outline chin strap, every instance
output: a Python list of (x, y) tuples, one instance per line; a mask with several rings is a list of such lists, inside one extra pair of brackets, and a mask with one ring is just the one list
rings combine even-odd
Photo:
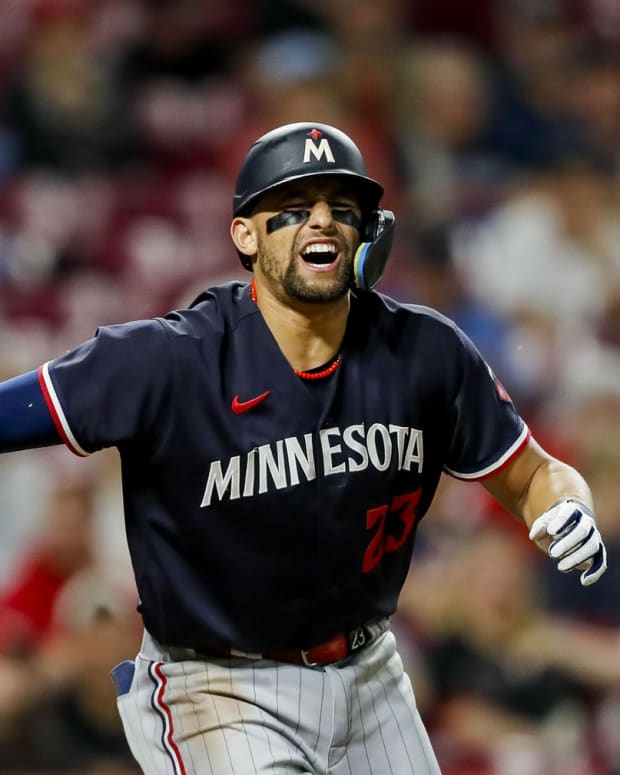
[(380, 209), (374, 212), (367, 232), (369, 240), (360, 244), (355, 254), (353, 264), (355, 285), (363, 290), (372, 290), (382, 277), (392, 247), (395, 219), (393, 211)]

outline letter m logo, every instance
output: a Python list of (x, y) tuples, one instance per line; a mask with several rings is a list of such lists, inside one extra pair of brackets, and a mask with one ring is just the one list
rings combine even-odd
[(306, 138), (303, 163), (310, 163), (312, 155), (318, 162), (324, 155), (328, 163), (335, 163), (335, 159), (327, 138), (322, 138), (319, 144), (317, 145), (312, 138)]

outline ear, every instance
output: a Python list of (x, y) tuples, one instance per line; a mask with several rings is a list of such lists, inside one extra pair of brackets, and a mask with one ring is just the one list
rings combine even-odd
[(234, 244), (237, 250), (244, 255), (249, 256), (254, 256), (257, 252), (257, 242), (255, 229), (250, 219), (240, 217), (236, 217), (231, 221), (230, 233)]

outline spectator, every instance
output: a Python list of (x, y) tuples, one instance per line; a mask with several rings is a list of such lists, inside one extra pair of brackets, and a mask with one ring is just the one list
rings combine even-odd
[(110, 164), (120, 157), (128, 138), (128, 128), (120, 105), (111, 59), (94, 47), (93, 30), (85, 8), (81, 3), (40, 5), (38, 17), (31, 27), (22, 66), (15, 71), (7, 95), (7, 122), (19, 144), (21, 165), (25, 170), (34, 165), (74, 173)]
[[(569, 772), (593, 775), (597, 752), (591, 746), (591, 703), (620, 682), (620, 669), (617, 658), (620, 633), (552, 617), (540, 604), (534, 552), (501, 529), (491, 525), (473, 532), (467, 540), (444, 547), (444, 555), (428, 554), (419, 569), (414, 565), (402, 597), (399, 617), (402, 639), (407, 628), (425, 656), (433, 703), (427, 710), (431, 733), (444, 773), (472, 772), (496, 775), (513, 772), (516, 758), (528, 763), (517, 772), (551, 775)], [(561, 733), (561, 746), (555, 743)]]
[[(456, 256), (472, 292), (509, 320), (516, 330), (514, 358), (532, 372), (527, 374), (532, 394), (540, 401), (556, 388), (563, 372), (561, 361), (565, 355), (576, 359), (578, 348), (597, 338), (603, 321), (612, 322), (607, 316), (608, 309), (617, 307), (620, 290), (620, 218), (615, 203), (614, 181), (606, 167), (601, 168), (596, 158), (578, 155), (573, 157), (562, 157), (546, 175), (531, 179), (478, 223), (458, 232)], [(614, 340), (614, 334), (608, 328), (608, 338)]]
[(490, 97), (484, 60), (477, 51), (456, 40), (417, 40), (403, 53), (399, 67), (398, 94), (394, 109), (397, 135), (407, 183), (407, 201), (409, 210), (417, 222), (426, 225), (459, 217), (472, 216), (484, 211), (498, 199), (498, 192), (504, 185), (505, 165), (501, 159), (480, 146), (487, 124), (490, 107)]
[(141, 629), (135, 607), (135, 592), (97, 570), (89, 569), (75, 575), (59, 596), (54, 611), (56, 636), (31, 660), (23, 685), (29, 700), (22, 708), (12, 734), (0, 746), (0, 767), (4, 770), (39, 772), (78, 772), (84, 774), (107, 772), (122, 775), (137, 773), (138, 769), (126, 743), (116, 708), (115, 690), (109, 675), (110, 666), (134, 654), (139, 645)]
[(46, 515), (36, 542), (23, 559), (21, 569), (0, 597), (0, 618), (2, 633), (1, 649), (6, 654), (27, 654), (38, 648), (52, 632), (53, 612), (57, 598), (64, 586), (73, 575), (89, 565), (93, 558), (94, 481), (89, 481), (86, 472), (83, 479), (58, 482), (51, 493)]
[[(608, 539), (609, 575), (594, 598), (582, 595), (580, 590), (563, 590), (545, 569), (540, 568), (549, 608), (564, 616), (587, 622), (591, 622), (614, 629), (620, 629), (620, 611), (618, 605), (618, 591), (620, 587), (620, 526), (617, 521), (620, 510), (620, 487), (617, 474), (620, 461), (620, 445), (613, 429), (620, 427), (620, 395), (616, 374), (611, 375), (612, 383), (604, 386), (600, 374), (594, 374), (580, 385), (573, 385), (572, 394), (566, 389), (563, 399), (548, 407), (546, 419), (571, 456), (589, 478), (597, 509), (597, 517)], [(605, 367), (600, 363), (594, 370), (599, 371)]]
[(470, 336), (501, 379), (521, 405), (519, 374), (513, 369), (509, 356), (510, 338), (511, 334), (508, 322), (486, 301), (476, 297), (472, 292), (462, 271), (455, 258), (456, 227), (453, 222), (445, 221), (406, 230), (401, 224), (398, 248), (390, 262), (383, 284), (383, 291), (405, 301), (409, 301), (431, 307), (438, 310), (453, 320)]

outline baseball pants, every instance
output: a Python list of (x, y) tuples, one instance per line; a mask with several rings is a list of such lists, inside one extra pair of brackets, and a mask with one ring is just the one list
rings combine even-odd
[(365, 648), (341, 662), (318, 669), (270, 661), (237, 658), (172, 660), (169, 653), (146, 632), (137, 660), (123, 663), (113, 671), (119, 692), (118, 707), (131, 751), (146, 775), (437, 775), (441, 772), (417, 709), (411, 684), (397, 652), (393, 634), (388, 630)]

